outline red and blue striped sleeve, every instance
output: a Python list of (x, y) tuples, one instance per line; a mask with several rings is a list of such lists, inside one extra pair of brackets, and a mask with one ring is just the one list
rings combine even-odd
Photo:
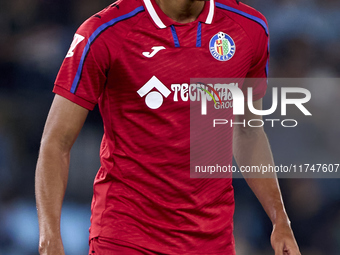
[[(106, 33), (108, 29), (121, 21), (131, 18), (144, 10), (142, 5), (122, 15), (118, 16), (109, 15), (103, 11), (85, 21), (76, 32), (73, 42), (63, 62), (56, 79), (53, 91), (54, 92), (89, 110), (94, 108), (103, 92), (107, 79), (106, 75), (109, 69), (111, 61), (115, 59), (116, 48), (108, 47), (106, 40), (114, 40), (107, 37)], [(118, 42), (119, 38), (118, 33), (115, 37)]]

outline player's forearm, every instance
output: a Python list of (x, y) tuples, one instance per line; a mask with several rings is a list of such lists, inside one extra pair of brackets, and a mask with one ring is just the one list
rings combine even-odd
[[(273, 165), (274, 163), (271, 151), (267, 137), (262, 128), (255, 128), (250, 130), (239, 129), (235, 129), (234, 136), (233, 148), (235, 160), (239, 166), (248, 166)], [(268, 173), (264, 174), (260, 173), (243, 173), (245, 179), (252, 190), (259, 200), (274, 225), (279, 222), (289, 223), (289, 221), (285, 211), (279, 186), (275, 173)]]
[(67, 184), (69, 163), (69, 151), (62, 150), (56, 143), (43, 141), (41, 145), (40, 153), (37, 165), (35, 182), (36, 200), (38, 212), (40, 239), (40, 244), (41, 248), (51, 242), (57, 239), (60, 239), (60, 220), (62, 204)]

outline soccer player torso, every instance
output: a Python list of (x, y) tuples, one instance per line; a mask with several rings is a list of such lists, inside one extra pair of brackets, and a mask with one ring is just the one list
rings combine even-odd
[[(104, 135), (101, 147), (101, 167), (95, 180), (90, 237), (102, 236), (137, 245), (157, 252), (189, 254), (226, 252), (233, 255), (234, 249), (232, 216), (234, 209), (233, 190), (230, 179), (190, 179), (190, 101), (200, 100), (198, 88), (190, 79), (197, 78), (266, 77), (268, 31), (264, 18), (256, 11), (244, 5), (237, 5), (234, 1), (224, 0), (219, 3), (212, 1), (206, 2), (203, 10), (196, 21), (185, 24), (179, 24), (166, 17), (153, 0), (122, 0), (90, 18), (78, 30), (55, 83), (55, 92), (90, 110), (98, 103), (104, 124)], [(232, 163), (232, 131), (226, 134), (229, 150), (224, 153), (228, 163)], [(259, 84), (254, 90), (255, 99), (261, 98), (265, 94), (266, 84)], [(231, 108), (225, 112), (231, 116)]]

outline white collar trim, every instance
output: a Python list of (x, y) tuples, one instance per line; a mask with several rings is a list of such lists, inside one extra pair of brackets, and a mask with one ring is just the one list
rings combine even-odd
[(211, 24), (213, 19), (215, 6), (214, 0), (210, 0), (210, 6), (209, 13), (206, 20), (206, 24)]
[(143, 0), (148, 11), (151, 17), (156, 24), (159, 28), (166, 28), (166, 27), (159, 17), (154, 8), (150, 0)]
[[(153, 6), (151, 2), (151, 0), (143, 0), (148, 11), (151, 17), (157, 26), (162, 29), (166, 27), (159, 17)], [(215, 6), (214, 0), (210, 0), (210, 3), (209, 12), (205, 23), (207, 24), (211, 24), (213, 19)]]

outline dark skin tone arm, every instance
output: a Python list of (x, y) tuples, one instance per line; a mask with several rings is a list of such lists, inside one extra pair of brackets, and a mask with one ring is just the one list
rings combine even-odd
[[(275, 252), (275, 255), (301, 255), (290, 225), (289, 219), (285, 210), (277, 178), (275, 173), (267, 173), (263, 175), (262, 173), (242, 173), (249, 186), (257, 197), (273, 224), (273, 229), (271, 237), (271, 244)], [(234, 128), (233, 151), (236, 162), (240, 166), (251, 166), (270, 165), (274, 166), (274, 163), (272, 154), (267, 137), (264, 131), (263, 127), (254, 128), (247, 125), (244, 127), (241, 125), (235, 125)], [(254, 115), (245, 107), (245, 116), (235, 116), (235, 121), (242, 122), (244, 118), (246, 122), (251, 119), (260, 119), (260, 116)], [(254, 102), (254, 107), (260, 111), (262, 108), (262, 99), (261, 99)]]
[(60, 96), (56, 95), (52, 104), (45, 126), (41, 142), (41, 145), (36, 170), (35, 183), (36, 201), (38, 213), (40, 238), (39, 239), (39, 253), (42, 255), (65, 255), (60, 233), (60, 220), (62, 204), (66, 188), (68, 177), (70, 151), (83, 125), (88, 113), (87, 109), (83, 108)]

